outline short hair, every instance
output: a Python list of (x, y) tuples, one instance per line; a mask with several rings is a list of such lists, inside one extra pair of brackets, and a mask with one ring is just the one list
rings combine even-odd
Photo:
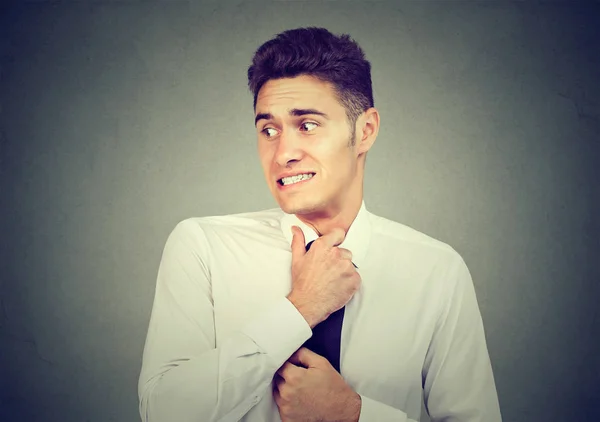
[(262, 86), (270, 80), (305, 75), (309, 75), (332, 84), (339, 101), (345, 109), (351, 127), (353, 144), (356, 119), (361, 113), (374, 105), (370, 68), (370, 64), (359, 45), (347, 34), (336, 36), (324, 28), (308, 27), (284, 31), (260, 46), (255, 53), (247, 72), (249, 89), (253, 93), (255, 109), (258, 94)]

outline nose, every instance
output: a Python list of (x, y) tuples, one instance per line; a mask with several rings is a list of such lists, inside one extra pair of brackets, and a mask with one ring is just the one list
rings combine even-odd
[(299, 143), (298, 136), (292, 131), (284, 131), (279, 135), (278, 143), (274, 158), (277, 164), (282, 167), (287, 166), (290, 162), (299, 160), (302, 158), (303, 152)]

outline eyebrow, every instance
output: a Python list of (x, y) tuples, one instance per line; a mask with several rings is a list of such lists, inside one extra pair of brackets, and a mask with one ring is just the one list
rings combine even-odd
[[(289, 115), (299, 117), (297, 116), (312, 115), (316, 115), (324, 117), (325, 119), (329, 119), (329, 117), (326, 113), (319, 111), (315, 109), (299, 109), (295, 108), (290, 110), (289, 111)], [(273, 115), (269, 113), (258, 113), (255, 118), (255, 127), (258, 121), (263, 119), (268, 120), (272, 119)]]

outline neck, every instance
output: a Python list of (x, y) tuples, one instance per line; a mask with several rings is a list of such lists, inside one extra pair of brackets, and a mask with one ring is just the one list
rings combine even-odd
[(329, 205), (318, 211), (299, 214), (295, 214), (297, 218), (310, 227), (320, 236), (324, 235), (330, 232), (335, 228), (342, 228), (346, 234), (357, 215), (361, 207), (363, 199), (363, 180), (364, 162), (359, 164), (358, 171), (345, 196), (340, 203)]
[(330, 232), (335, 228), (342, 228), (346, 234), (355, 219), (361, 207), (362, 201), (362, 196), (357, 196), (354, 200), (346, 202), (343, 206), (331, 210), (306, 214), (296, 214), (297, 218), (310, 227), (314, 229), (318, 236), (321, 236)]

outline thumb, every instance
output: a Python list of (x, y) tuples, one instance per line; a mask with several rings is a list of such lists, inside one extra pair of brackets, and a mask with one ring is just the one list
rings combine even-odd
[(305, 242), (305, 238), (303, 233), (301, 229), (297, 226), (292, 226), (292, 232), (293, 236), (291, 244), (292, 256), (292, 260), (294, 260), (305, 255), (306, 253)]

